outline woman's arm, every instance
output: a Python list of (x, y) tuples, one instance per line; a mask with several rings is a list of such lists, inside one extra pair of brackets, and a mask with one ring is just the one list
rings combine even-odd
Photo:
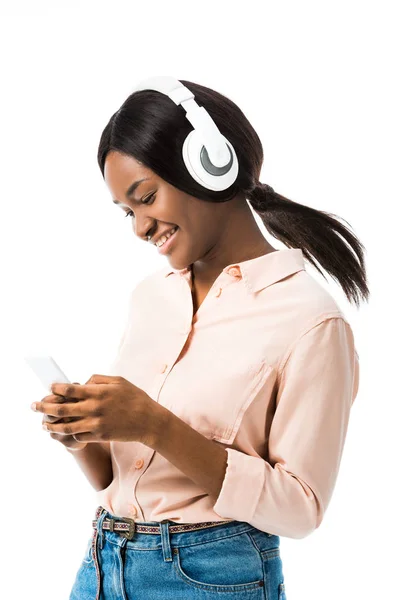
[(110, 446), (109, 442), (90, 442), (81, 449), (67, 449), (75, 458), (78, 464), (93, 488), (97, 491), (101, 491), (111, 484), (113, 477), (112, 465), (110, 453)]

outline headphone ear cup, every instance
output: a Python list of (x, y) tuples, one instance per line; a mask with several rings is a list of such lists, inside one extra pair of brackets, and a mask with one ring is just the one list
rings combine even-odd
[(195, 181), (207, 189), (214, 191), (222, 191), (230, 187), (236, 180), (238, 173), (238, 160), (234, 149), (230, 142), (223, 136), (221, 136), (229, 148), (231, 156), (231, 161), (225, 167), (216, 167), (211, 163), (206, 150), (198, 133), (196, 130), (192, 130), (188, 135), (184, 141), (182, 149), (182, 154), (185, 165), (188, 171)]

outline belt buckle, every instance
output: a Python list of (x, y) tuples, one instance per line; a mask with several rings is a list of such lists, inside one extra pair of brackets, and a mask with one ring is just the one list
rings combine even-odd
[(129, 523), (129, 529), (126, 533), (126, 531), (121, 531), (119, 532), (121, 535), (129, 540), (133, 539), (134, 535), (135, 522), (134, 519), (121, 517), (120, 516), (119, 520)]

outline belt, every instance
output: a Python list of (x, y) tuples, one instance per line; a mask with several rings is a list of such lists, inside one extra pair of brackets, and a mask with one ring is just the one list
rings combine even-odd
[[(161, 534), (161, 529), (160, 525), (143, 525), (130, 518), (119, 517), (117, 518), (104, 518), (102, 525), (102, 529), (120, 533), (124, 537), (130, 540), (133, 538), (135, 531), (138, 533)], [(231, 520), (225, 520), (223, 521), (204, 522), (198, 523), (177, 524), (169, 526), (169, 532), (173, 533), (200, 530), (201, 529), (218, 526), (225, 523), (231, 522)], [(92, 525), (94, 529), (97, 529), (97, 520), (92, 520)], [(160, 523), (169, 522), (165, 520)]]

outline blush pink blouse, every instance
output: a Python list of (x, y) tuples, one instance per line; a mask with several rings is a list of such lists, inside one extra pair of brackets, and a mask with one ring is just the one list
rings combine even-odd
[(265, 532), (292, 538), (303, 538), (319, 527), (332, 496), (343, 452), (350, 412), (359, 384), (359, 361), (351, 326), (331, 295), (306, 271), (302, 249), (282, 249), (250, 260), (226, 266), (215, 281), (194, 317), (190, 281), (191, 269), (176, 270), (166, 266), (147, 276), (134, 287), (128, 305), (128, 316), (116, 357), (108, 373), (126, 378), (207, 438), (224, 447), (227, 453), (227, 468), (221, 491), (216, 501), (160, 454), (139, 442), (110, 442), (114, 481), (106, 488), (96, 493), (98, 502), (114, 515), (133, 518), (138, 522), (170, 520), (179, 523), (231, 520), (244, 521)]

